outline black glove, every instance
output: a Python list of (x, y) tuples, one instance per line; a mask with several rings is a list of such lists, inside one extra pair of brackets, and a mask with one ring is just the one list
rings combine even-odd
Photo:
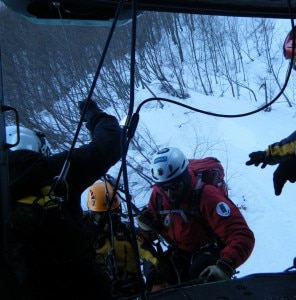
[(280, 195), (283, 187), (287, 180), (293, 183), (296, 181), (296, 156), (294, 156), (280, 163), (273, 175), (273, 179), (275, 195)]
[(150, 211), (148, 208), (144, 208), (140, 213), (137, 218), (138, 223), (141, 228), (145, 231), (154, 230), (159, 230), (161, 226), (161, 221), (156, 218)]
[[(93, 118), (95, 116), (101, 113), (102, 113), (102, 111), (93, 100), (91, 100), (88, 102), (88, 106), (85, 113), (84, 117), (84, 121), (87, 122), (91, 122), (91, 121)], [(85, 105), (87, 101), (85, 98), (85, 100), (79, 101), (79, 109), (81, 115), (82, 113)]]
[(229, 280), (235, 274), (235, 270), (226, 262), (222, 260), (218, 260), (217, 264), (215, 265), (209, 266), (203, 270), (199, 276), (199, 280), (200, 279), (204, 282), (212, 282), (216, 281)]
[(265, 151), (256, 151), (258, 152), (253, 152), (249, 154), (249, 156), (250, 160), (246, 162), (246, 165), (250, 166), (251, 165), (255, 165), (257, 167), (261, 162), (262, 164), (261, 168), (265, 168), (267, 164), (267, 160), (266, 153)]

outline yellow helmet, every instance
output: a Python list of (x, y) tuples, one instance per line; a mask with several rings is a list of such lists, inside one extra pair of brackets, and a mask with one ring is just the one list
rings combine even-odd
[[(113, 188), (108, 182), (98, 182), (94, 184), (89, 188), (88, 192), (88, 196), (87, 205), (88, 209), (94, 212), (104, 212), (108, 210), (108, 208), (109, 204), (112, 199), (114, 193)], [(116, 194), (115, 196), (112, 203), (111, 210), (117, 209), (120, 205), (120, 199), (119, 199)]]

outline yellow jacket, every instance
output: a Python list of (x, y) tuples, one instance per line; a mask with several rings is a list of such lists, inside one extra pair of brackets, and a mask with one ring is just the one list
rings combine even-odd
[[(98, 264), (100, 264), (103, 269), (107, 269), (109, 261), (108, 262), (108, 257), (115, 258), (116, 267), (118, 268), (118, 275), (123, 274), (131, 275), (136, 273), (137, 271), (135, 254), (130, 241), (128, 238), (118, 238), (116, 233), (113, 238), (113, 243), (111, 243), (111, 237), (105, 237), (104, 244), (100, 243), (100, 247), (96, 249), (96, 260)], [(137, 242), (139, 254), (141, 260), (147, 260), (156, 266), (158, 262), (156, 257), (148, 250), (143, 247), (144, 240), (137, 236)]]
[(268, 146), (269, 147), (265, 150), (267, 159), (269, 164), (277, 164), (283, 161), (292, 156), (295, 156), (296, 152), (296, 132), (295, 130), (292, 134), (278, 142), (272, 144)]

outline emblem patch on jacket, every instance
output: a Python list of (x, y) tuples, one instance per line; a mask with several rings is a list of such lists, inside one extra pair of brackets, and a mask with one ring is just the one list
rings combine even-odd
[(230, 208), (227, 204), (223, 202), (219, 202), (216, 207), (216, 210), (217, 214), (223, 217), (226, 217), (230, 215)]
[(167, 214), (164, 219), (163, 224), (165, 228), (168, 228), (170, 224), (170, 214)]

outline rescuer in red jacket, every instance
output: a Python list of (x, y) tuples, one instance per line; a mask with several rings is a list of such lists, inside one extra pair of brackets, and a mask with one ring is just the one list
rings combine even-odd
[(252, 252), (255, 241), (254, 235), (236, 205), (221, 193), (220, 189), (208, 184), (204, 185), (198, 196), (195, 192), (196, 180), (194, 173), (188, 169), (188, 160), (178, 148), (168, 147), (157, 152), (152, 161), (151, 172), (154, 183), (148, 206), (138, 218), (139, 225), (143, 230), (143, 235), (152, 240), (160, 236), (168, 243), (167, 251), (159, 251), (159, 264), (157, 269), (151, 265), (143, 265), (149, 291), (154, 290), (164, 282), (170, 285), (198, 278), (201, 282), (207, 282), (231, 279), (235, 273), (235, 269), (245, 262)]

